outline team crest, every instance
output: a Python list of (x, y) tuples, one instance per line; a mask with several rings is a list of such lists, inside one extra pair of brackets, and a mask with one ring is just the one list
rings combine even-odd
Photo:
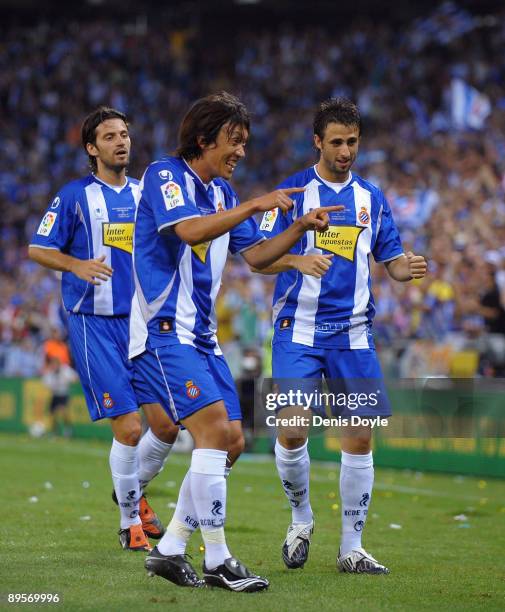
[(265, 212), (263, 218), (262, 222), (259, 228), (264, 231), (271, 231), (273, 228), (278, 215), (278, 208)]
[(57, 213), (47, 212), (43, 218), (41, 222), (37, 231), (37, 235), (49, 236), (54, 225), (57, 217)]
[(178, 206), (184, 206), (184, 199), (182, 193), (181, 187), (176, 183), (172, 181), (169, 181), (160, 186), (164, 201), (166, 210), (171, 210)]
[(102, 404), (105, 409), (109, 409), (113, 408), (114, 404), (114, 402), (110, 395), (110, 394), (105, 392), (103, 395), (103, 399)]
[(187, 396), (191, 399), (195, 399), (199, 397), (201, 392), (199, 387), (194, 384), (193, 381), (190, 380), (185, 383)]
[(358, 214), (358, 218), (359, 220), (363, 225), (367, 225), (370, 221), (370, 217), (365, 206), (364, 208), (363, 206)]

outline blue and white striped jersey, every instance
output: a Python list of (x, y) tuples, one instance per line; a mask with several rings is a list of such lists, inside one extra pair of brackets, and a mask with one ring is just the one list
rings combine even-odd
[(178, 238), (172, 226), (183, 220), (215, 214), (238, 205), (238, 198), (228, 183), (222, 179), (216, 179), (205, 185), (184, 160), (176, 157), (168, 157), (151, 164), (147, 169), (141, 182), (141, 193), (135, 229), (133, 262), (135, 287), (130, 323), (130, 359), (144, 352), (147, 340), (152, 349), (173, 344), (185, 344), (194, 346), (206, 352), (221, 354), (216, 335), (217, 327), (215, 304), (228, 251), (235, 253), (242, 252), (264, 240), (255, 219), (247, 219), (219, 238), (193, 247)]
[(291, 253), (300, 255), (333, 253), (332, 265), (327, 273), (320, 279), (292, 270), (278, 274), (273, 300), (274, 342), (284, 340), (322, 348), (372, 348), (373, 342), (370, 329), (375, 310), (371, 287), (369, 255), (373, 255), (376, 261), (385, 262), (399, 257), (403, 252), (399, 235), (388, 204), (382, 192), (372, 184), (352, 174), (344, 184), (329, 183), (319, 176), (314, 166), (292, 176), (281, 184), (280, 188), (305, 187), (306, 191), (292, 195), (295, 206), (284, 216), (278, 209), (265, 213), (260, 227), (266, 237), (271, 237), (283, 231), (298, 217), (320, 206), (344, 205), (345, 210), (330, 213), (330, 227), (325, 233), (309, 232), (291, 249)]
[(91, 175), (66, 184), (59, 192), (48, 208), (31, 242), (31, 246), (48, 249), (55, 249), (82, 260), (98, 258), (105, 254), (104, 263), (113, 268), (113, 277), (97, 287), (80, 279), (70, 272), (64, 272), (62, 276), (62, 295), (65, 308), (74, 313), (109, 316), (125, 316), (129, 314), (132, 294), (131, 265), (132, 243), (136, 209), (139, 195), (138, 180), (127, 178), (124, 187), (111, 186)]

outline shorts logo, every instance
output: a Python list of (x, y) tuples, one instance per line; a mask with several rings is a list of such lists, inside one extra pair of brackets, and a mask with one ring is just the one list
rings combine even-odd
[(114, 402), (109, 393), (104, 393), (103, 395), (103, 399), (102, 404), (105, 409), (109, 409), (113, 408), (114, 404)]
[(163, 320), (159, 322), (159, 329), (160, 333), (168, 333), (172, 331), (173, 329), (173, 320)]
[(190, 380), (185, 383), (187, 396), (191, 399), (195, 399), (199, 397), (201, 392), (199, 387), (194, 384), (193, 381)]
[(43, 218), (41, 222), (37, 231), (38, 235), (46, 236), (50, 236), (49, 235), (55, 223), (57, 217), (57, 213), (47, 212)]
[(361, 224), (367, 225), (370, 221), (370, 217), (365, 207), (362, 207), (358, 215), (358, 218)]
[(265, 212), (263, 218), (262, 222), (260, 226), (260, 230), (267, 231), (272, 231), (273, 228), (278, 215), (278, 208)]
[(354, 530), (358, 532), (362, 531), (364, 527), (364, 521), (360, 520), (361, 521), (357, 521), (354, 525)]
[(211, 511), (212, 515), (216, 516), (217, 515), (221, 516), (222, 502), (219, 500), (215, 500), (212, 502), (213, 506)]
[(182, 193), (181, 187), (176, 183), (172, 181), (169, 181), (160, 186), (161, 192), (162, 193), (165, 205), (167, 211), (179, 206), (184, 206), (184, 199)]
[(172, 173), (168, 170), (165, 169), (158, 172), (160, 179), (167, 181), (172, 181), (173, 177)]

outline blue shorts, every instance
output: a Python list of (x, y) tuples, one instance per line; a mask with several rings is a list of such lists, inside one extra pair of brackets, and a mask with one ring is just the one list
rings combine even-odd
[(224, 357), (206, 353), (188, 345), (180, 345), (163, 346), (155, 349), (149, 348), (143, 353), (132, 360), (136, 378), (142, 379), (173, 421), (177, 423), (205, 407), (220, 400), (224, 401), (229, 420), (242, 420), (242, 415), (238, 396), (233, 378)]
[[(302, 344), (284, 341), (277, 341), (272, 344), (272, 368), (273, 382), (278, 385), (280, 391), (285, 392), (290, 389), (299, 389), (304, 392), (324, 391), (322, 387), (322, 378), (326, 379), (328, 390), (335, 401), (331, 408), (333, 415), (369, 417), (377, 416), (386, 417), (391, 416), (391, 408), (388, 398), (379, 361), (375, 349), (347, 349), (310, 347)], [(322, 412), (315, 407), (314, 412)]]
[(157, 401), (143, 381), (135, 380), (132, 364), (127, 358), (129, 331), (128, 318), (87, 315), (70, 313), (68, 321), (70, 345), (76, 369), (80, 378), (90, 416), (93, 421), (138, 411), (138, 405)]

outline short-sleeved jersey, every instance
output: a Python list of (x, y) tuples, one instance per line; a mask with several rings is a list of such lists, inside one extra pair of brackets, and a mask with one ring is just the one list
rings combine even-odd
[(131, 265), (132, 243), (136, 209), (139, 195), (138, 180), (127, 178), (124, 187), (111, 186), (91, 175), (69, 183), (62, 188), (49, 206), (31, 242), (31, 246), (48, 249), (55, 249), (82, 260), (94, 259), (105, 255), (104, 263), (113, 268), (113, 277), (95, 286), (66, 271), (62, 276), (62, 295), (65, 308), (74, 313), (108, 316), (125, 316), (129, 314), (132, 294)]
[(216, 335), (217, 327), (215, 304), (228, 251), (232, 253), (242, 252), (264, 240), (255, 220), (250, 218), (237, 225), (229, 232), (213, 240), (191, 247), (177, 236), (173, 226), (184, 220), (216, 214), (238, 205), (238, 198), (226, 180), (216, 179), (205, 185), (182, 158), (167, 157), (153, 163), (147, 168), (140, 185), (141, 193), (135, 229), (133, 262), (135, 287), (130, 323), (130, 359), (144, 352), (147, 340), (152, 349), (173, 344), (186, 344), (214, 354), (221, 354)]
[(373, 348), (371, 325), (375, 310), (371, 287), (369, 256), (380, 262), (393, 260), (403, 254), (401, 241), (388, 204), (383, 194), (377, 187), (357, 176), (351, 174), (347, 182), (339, 185), (323, 181), (314, 166), (292, 176), (282, 183), (280, 188), (305, 187), (305, 191), (291, 196), (296, 204), (285, 216), (277, 209), (265, 213), (260, 227), (266, 237), (271, 237), (283, 231), (297, 218), (317, 207), (343, 205), (345, 210), (330, 213), (330, 228), (325, 233), (309, 232), (289, 251), (294, 254), (334, 254), (329, 271), (320, 279), (293, 270), (278, 274), (273, 301), (274, 340), (285, 340), (316, 347), (361, 348)]

